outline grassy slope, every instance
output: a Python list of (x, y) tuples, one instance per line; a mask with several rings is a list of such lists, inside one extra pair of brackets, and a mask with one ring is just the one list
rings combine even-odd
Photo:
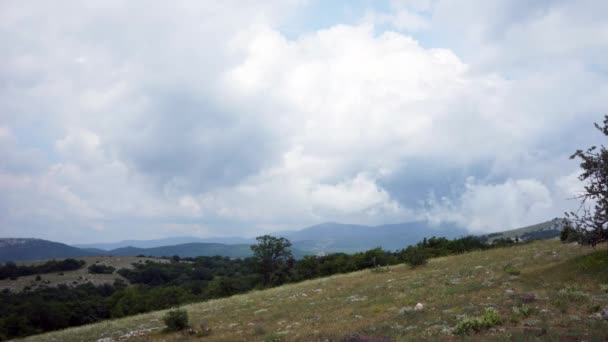
[[(87, 269), (90, 265), (94, 264), (98, 261), (102, 264), (115, 267), (117, 270), (123, 268), (132, 268), (132, 263), (144, 262), (149, 259), (158, 262), (165, 262), (165, 260), (134, 257), (119, 257), (94, 256), (90, 257), (80, 257), (75, 259), (83, 260), (87, 263), (80, 269), (72, 271), (65, 271), (63, 276), (59, 275), (59, 272), (40, 274), (42, 281), (35, 281), (36, 275), (19, 277), (15, 280), (6, 279), (0, 281), (0, 290), (7, 288), (13, 291), (20, 291), (27, 286), (34, 288), (45, 285), (43, 281), (51, 281), (47, 286), (55, 286), (59, 284), (65, 284), (72, 285), (83, 284), (89, 281), (97, 285), (105, 283), (113, 283), (115, 279), (122, 279), (128, 283), (128, 281), (117, 273), (111, 274), (90, 274)], [(29, 261), (17, 262), (18, 265), (32, 265), (46, 262), (47, 260)]]
[[(355, 332), (361, 336), (388, 337), (398, 340), (457, 340), (461, 338), (452, 334), (452, 328), (462, 315), (479, 315), (488, 306), (496, 308), (504, 321), (501, 325), (468, 337), (477, 340), (530, 340), (544, 329), (543, 340), (563, 340), (570, 336), (587, 340), (605, 340), (608, 336), (608, 323), (592, 315), (608, 303), (608, 294), (600, 286), (608, 282), (606, 250), (592, 255), (593, 250), (573, 245), (563, 245), (554, 240), (430, 260), (427, 266), (414, 270), (402, 265), (391, 267), (389, 272), (376, 273), (369, 270), (326, 278), (185, 306), (195, 329), (204, 320), (213, 331), (205, 340), (230, 341), (269, 341), (276, 337), (289, 341), (338, 341)], [(85, 341), (108, 337), (143, 334), (129, 340), (198, 340), (183, 333), (162, 333), (162, 311), (31, 337), (30, 341)], [(529, 305), (536, 309), (528, 318), (516, 317), (511, 309), (520, 303), (521, 294), (533, 293), (539, 298)], [(563, 296), (558, 293), (567, 286), (578, 287), (577, 296)], [(503, 268), (509, 262), (522, 272), (518, 276), (507, 274)], [(408, 310), (419, 301), (426, 307), (421, 311)]]

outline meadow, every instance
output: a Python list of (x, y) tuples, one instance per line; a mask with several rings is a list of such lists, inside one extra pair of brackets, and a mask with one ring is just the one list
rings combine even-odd
[[(573, 244), (562, 244), (555, 239), (431, 259), (427, 265), (416, 268), (403, 265), (331, 276), (184, 306), (188, 313), (192, 329), (180, 332), (164, 332), (163, 316), (167, 310), (148, 313), (29, 337), (26, 341), (192, 341), (204, 339), (210, 341), (394, 341), (429, 340), (604, 340), (608, 339), (608, 320), (602, 318), (601, 310), (608, 306), (608, 252), (605, 245), (594, 249)], [(422, 304), (422, 310), (414, 309), (418, 303)], [(489, 320), (488, 312), (494, 312)]]

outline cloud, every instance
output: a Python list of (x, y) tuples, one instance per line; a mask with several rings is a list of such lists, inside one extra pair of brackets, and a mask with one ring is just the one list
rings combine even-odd
[(427, 215), (430, 220), (438, 222), (445, 221), (456, 222), (468, 228), (473, 232), (488, 232), (499, 231), (532, 224), (540, 222), (548, 218), (549, 212), (553, 205), (552, 195), (547, 186), (535, 179), (519, 179), (515, 180), (509, 179), (499, 184), (482, 184), (470, 177), (465, 184), (465, 190), (459, 197), (454, 200), (444, 197), (438, 200), (432, 197), (428, 201), (430, 209)]
[[(590, 2), (579, 7), (565, 2), (522, 3), (436, 0), (432, 1), (393, 1), (388, 11), (361, 9), (361, 20), (347, 24), (339, 18), (325, 28), (286, 33), (281, 30), (308, 3), (299, 1), (271, 1), (255, 4), (229, 0), (214, 4), (187, 1), (174, 5), (110, 1), (99, 4), (58, 2), (48, 5), (7, 2), (0, 5), (0, 43), (11, 48), (0, 51), (0, 207), (3, 235), (23, 234), (67, 240), (162, 237), (173, 232), (215, 235), (248, 235), (328, 221), (375, 224), (422, 219), (453, 221), (476, 232), (497, 230), (558, 216), (571, 204), (567, 200), (575, 187), (576, 164), (566, 158), (575, 150), (598, 142), (599, 136), (579, 133), (594, 130), (590, 124), (606, 109), (607, 84), (603, 57), (608, 49), (605, 23), (599, 15), (604, 5)], [(431, 192), (440, 199), (425, 203)]]

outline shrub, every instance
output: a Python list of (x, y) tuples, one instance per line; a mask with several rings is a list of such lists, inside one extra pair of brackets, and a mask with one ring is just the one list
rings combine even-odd
[(495, 325), (499, 325), (502, 321), (497, 311), (493, 308), (487, 308), (483, 315), (475, 317), (465, 317), (458, 321), (455, 329), (455, 333), (461, 335), (469, 334), (474, 332), (478, 332), (484, 329), (487, 329)]
[(535, 312), (535, 308), (527, 305), (525, 304), (521, 304), (523, 305), (515, 306), (512, 308), (513, 314), (526, 318), (533, 314)]
[(586, 293), (575, 287), (570, 286), (566, 286), (566, 287), (558, 291), (558, 297), (562, 299), (566, 300), (570, 302), (575, 302), (579, 303), (587, 301), (589, 299), (589, 295)]
[(264, 342), (280, 342), (284, 341), (284, 337), (276, 333), (271, 333), (267, 335), (266, 335), (264, 339)]
[(408, 264), (413, 268), (427, 264), (429, 258), (428, 254), (421, 250), (416, 250), (407, 256), (406, 263)]
[(512, 275), (518, 275), (521, 273), (513, 264), (509, 263), (503, 267), (503, 269), (507, 274)]
[(567, 243), (577, 241), (579, 240), (579, 236), (577, 231), (571, 226), (569, 225), (565, 225), (562, 229), (560, 233), (560, 241), (563, 243)]
[(110, 274), (114, 273), (115, 269), (114, 267), (101, 264), (94, 264), (88, 267), (88, 272), (92, 274)]
[(187, 311), (182, 309), (174, 309), (176, 310), (171, 310), (167, 312), (167, 313), (163, 318), (164, 323), (167, 325), (166, 331), (178, 331), (183, 330), (188, 327), (188, 322), (189, 320)]

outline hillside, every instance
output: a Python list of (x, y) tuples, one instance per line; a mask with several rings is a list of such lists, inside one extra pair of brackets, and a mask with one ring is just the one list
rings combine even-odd
[[(251, 256), (252, 253), (248, 245), (244, 244), (236, 245), (228, 245), (216, 243), (191, 243), (150, 248), (123, 247), (107, 251), (94, 248), (81, 249), (56, 242), (38, 239), (16, 239), (6, 238), (0, 240), (0, 262), (13, 261), (25, 261), (49, 259), (57, 259), (73, 257), (96, 256), (136, 256), (141, 255), (159, 257), (177, 255), (181, 257), (212, 256), (216, 255), (234, 258)], [(306, 253), (296, 249), (294, 255), (300, 257)]]
[(249, 244), (255, 243), (255, 239), (249, 238), (232, 237), (204, 238), (192, 237), (186, 236), (184, 237), (171, 237), (162, 239), (144, 240), (124, 240), (116, 242), (108, 243), (75, 244), (74, 247), (85, 249), (99, 250), (108, 251), (126, 247), (147, 248), (152, 248), (166, 246), (170, 246), (189, 243), (216, 243), (228, 245)]
[(132, 256), (141, 255), (159, 257), (177, 255), (181, 257), (212, 256), (218, 255), (235, 258), (251, 256), (252, 253), (249, 245), (228, 245), (213, 243), (188, 243), (176, 245), (156, 247), (152, 248), (142, 248), (128, 247), (111, 250), (107, 252), (109, 255), (122, 256)]
[(95, 255), (100, 255), (94, 251), (87, 251), (61, 243), (39, 239), (21, 238), (0, 238), (0, 262), (13, 261), (20, 261), (37, 260), (57, 258), (70, 258)]
[(523, 227), (490, 234), (482, 236), (487, 238), (489, 242), (491, 242), (497, 239), (518, 239), (522, 241), (539, 240), (558, 237), (564, 225), (563, 219), (555, 218), (545, 222)]
[[(291, 285), (185, 306), (196, 330), (203, 321), (212, 330), (206, 341), (360, 341), (370, 338), (401, 341), (412, 340), (457, 340), (455, 327), (467, 317), (480, 316), (488, 306), (497, 310), (502, 323), (471, 335), (477, 340), (527, 340), (539, 337), (544, 340), (605, 340), (608, 336), (608, 320), (603, 320), (598, 312), (608, 305), (607, 283), (608, 256), (603, 245), (600, 251), (550, 240), (435, 259), (419, 269), (398, 265), (385, 272), (363, 271), (313, 280)], [(200, 340), (200, 338), (182, 333), (162, 333), (162, 311), (29, 337), (25, 341), (95, 341), (103, 338), (107, 341), (130, 338), (135, 341), (149, 341)], [(425, 307), (418, 312), (412, 308), (419, 302)]]
[[(80, 260), (84, 260), (86, 264), (78, 270), (48, 273), (41, 274), (42, 281), (36, 281), (36, 275), (25, 276), (21, 276), (16, 280), (5, 279), (0, 281), (0, 291), (7, 289), (13, 292), (19, 292), (26, 288), (33, 290), (46, 286), (56, 286), (60, 284), (75, 286), (87, 283), (91, 283), (95, 285), (106, 284), (112, 284), (117, 279), (121, 279), (128, 283), (121, 275), (115, 272), (112, 274), (92, 274), (88, 272), (87, 268), (91, 265), (98, 263), (116, 268), (117, 270), (123, 268), (132, 269), (134, 263), (143, 263), (149, 260), (160, 263), (168, 262), (168, 260), (131, 257), (86, 256), (77, 258)], [(41, 264), (44, 261), (23, 261), (16, 264), (21, 265)]]

